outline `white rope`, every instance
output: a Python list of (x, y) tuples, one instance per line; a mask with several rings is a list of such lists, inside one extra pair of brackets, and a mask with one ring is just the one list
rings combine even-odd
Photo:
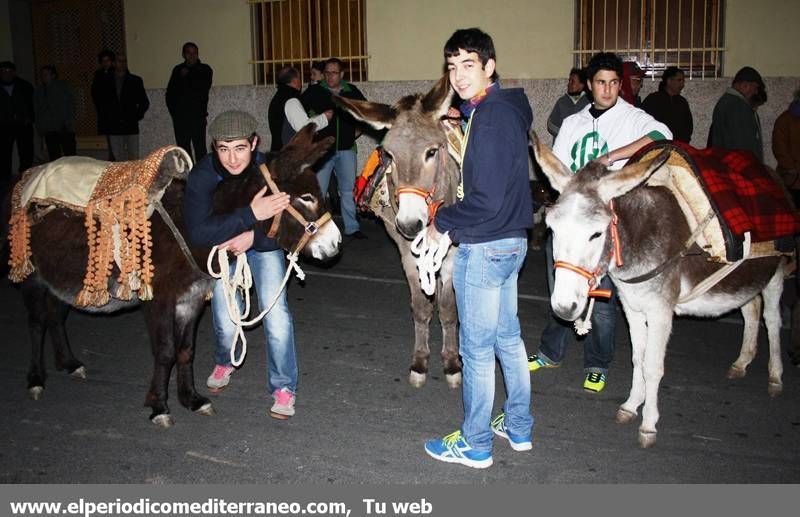
[[(298, 257), (297, 253), (291, 253), (286, 257), (289, 262), (287, 269), (281, 284), (268, 306), (257, 316), (247, 321), (242, 321), (250, 313), (250, 289), (253, 284), (252, 273), (246, 258), (246, 253), (238, 254), (233, 274), (231, 276), (227, 250), (214, 246), (209, 254), (207, 261), (207, 268), (209, 275), (221, 282), (226, 305), (228, 313), (236, 328), (230, 350), (231, 365), (237, 367), (242, 364), (247, 352), (247, 342), (243, 328), (251, 326), (260, 321), (272, 309), (284, 289), (293, 270), (296, 272), (298, 279), (305, 280), (305, 274), (297, 264)], [(237, 292), (241, 292), (244, 303), (244, 310), (240, 312), (237, 297)], [(241, 355), (237, 358), (235, 353), (236, 345), (241, 338)], [(215, 272), (213, 268), (213, 259), (216, 254), (219, 272)]]
[(593, 296), (590, 300), (588, 309), (585, 318), (574, 321), (574, 328), (576, 332), (579, 336), (587, 335), (592, 328), (591, 319), (593, 308), (595, 302), (595, 298)]
[(436, 274), (441, 267), (443, 261), (452, 242), (449, 237), (448, 232), (444, 232), (436, 244), (431, 245), (427, 238), (427, 228), (424, 228), (416, 237), (411, 245), (411, 252), (417, 257), (415, 260), (419, 273), (421, 290), (431, 297), (435, 293), (436, 285)]

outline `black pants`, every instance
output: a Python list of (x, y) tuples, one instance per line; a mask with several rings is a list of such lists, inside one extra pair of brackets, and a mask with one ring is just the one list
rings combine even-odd
[(64, 130), (59, 131), (49, 131), (44, 134), (44, 138), (50, 161), (55, 160), (63, 156), (72, 156), (76, 155), (76, 144), (75, 133)]
[(194, 118), (190, 119), (179, 117), (173, 117), (173, 122), (176, 144), (186, 150), (189, 155), (192, 156), (192, 147), (194, 147), (194, 160), (196, 164), (207, 152), (206, 143), (206, 118), (198, 119)]
[(13, 180), (12, 167), (12, 154), (14, 142), (17, 146), (19, 161), (19, 172), (23, 172), (31, 167), (33, 162), (33, 125), (17, 125), (0, 129), (0, 200), (4, 197), (9, 188)]

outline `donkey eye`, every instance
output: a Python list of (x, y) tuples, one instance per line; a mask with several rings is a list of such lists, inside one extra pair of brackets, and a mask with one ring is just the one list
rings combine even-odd
[(427, 150), (425, 154), (425, 160), (429, 160), (435, 157), (438, 151), (438, 148), (434, 147)]
[(300, 195), (300, 199), (306, 202), (308, 202), (310, 203), (315, 201), (315, 197), (313, 195), (309, 194), (305, 194), (301, 196)]
[(602, 235), (601, 232), (596, 232), (590, 236), (589, 241), (591, 241), (601, 236)]

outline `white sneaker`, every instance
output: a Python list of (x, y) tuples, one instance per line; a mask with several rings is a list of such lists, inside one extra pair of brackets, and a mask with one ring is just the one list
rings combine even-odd
[(284, 420), (294, 416), (295, 412), (294, 406), (296, 398), (294, 394), (287, 388), (282, 388), (272, 393), (275, 401), (270, 410), (269, 415), (274, 418)]
[(229, 384), (231, 375), (235, 370), (234, 366), (216, 365), (213, 371), (207, 379), (207, 387), (212, 390), (220, 390)]

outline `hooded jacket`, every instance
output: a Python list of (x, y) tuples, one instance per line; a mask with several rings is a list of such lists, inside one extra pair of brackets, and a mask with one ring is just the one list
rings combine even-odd
[[(190, 172), (186, 185), (184, 197), (184, 217), (190, 244), (195, 247), (210, 248), (253, 228), (258, 222), (249, 205), (237, 209), (232, 212), (222, 214), (214, 213), (213, 202), (214, 192), (222, 181), (238, 180), (249, 174), (260, 174), (257, 168), (259, 164), (264, 163), (265, 157), (262, 153), (254, 152), (251, 164), (239, 175), (231, 175), (219, 161), (215, 153), (208, 154), (201, 159)], [(267, 237), (265, 232), (255, 229), (253, 248), (257, 251), (271, 251), (279, 248), (276, 240)]]
[(462, 165), (463, 199), (450, 206), (442, 207), (437, 213), (434, 223), (439, 232), (448, 232), (452, 241), (460, 243), (479, 243), (514, 237), (525, 237), (527, 228), (533, 227), (533, 211), (528, 172), (528, 131), (533, 121), (533, 114), (527, 97), (521, 88), (492, 90), (472, 113), (467, 143)]

